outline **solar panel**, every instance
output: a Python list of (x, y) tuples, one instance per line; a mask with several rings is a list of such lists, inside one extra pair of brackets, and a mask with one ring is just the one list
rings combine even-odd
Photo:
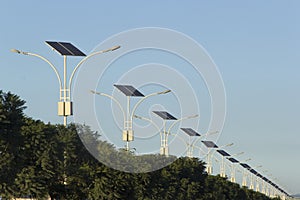
[(233, 163), (239, 163), (239, 161), (234, 158), (226, 158)]
[(73, 45), (71, 43), (63, 42), (46, 41), (47, 44), (53, 48), (62, 55), (71, 56), (86, 56), (85, 54)]
[(204, 143), (207, 148), (218, 148), (218, 147), (214, 142), (210, 141), (202, 141), (200, 142)]
[(154, 111), (152, 112), (158, 115), (158, 116), (165, 120), (177, 120), (177, 118), (176, 118), (169, 113), (165, 111)]
[(261, 178), (265, 181), (267, 181), (269, 180), (265, 177)]
[(247, 169), (250, 169), (251, 168), (248, 164), (244, 163), (240, 163), (241, 166)]
[(183, 131), (190, 136), (200, 136), (200, 134), (199, 134), (194, 130), (191, 128), (181, 128), (182, 132)]
[(258, 174), (255, 175), (261, 178), (264, 177), (262, 175), (258, 173)]
[(217, 150), (217, 152), (221, 154), (223, 156), (229, 156), (231, 155), (226, 152), (227, 151), (221, 150)]
[(123, 93), (127, 96), (143, 97), (145, 96), (135, 88), (133, 86), (129, 85), (115, 85), (117, 84), (113, 85), (117, 88)]
[(253, 169), (251, 169), (250, 172), (254, 174), (257, 174), (257, 171)]
[(271, 184), (274, 188), (276, 185), (276, 184), (272, 182)]

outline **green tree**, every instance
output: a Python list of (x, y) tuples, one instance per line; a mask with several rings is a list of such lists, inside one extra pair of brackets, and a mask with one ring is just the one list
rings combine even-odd
[(21, 100), (19, 96), (9, 93), (11, 92), (5, 93), (0, 90), (0, 181), (0, 196), (8, 198), (12, 196), (16, 189), (14, 183), (17, 174), (22, 168), (22, 164), (19, 162), (20, 158), (20, 153), (22, 150), (22, 144), (24, 139), (21, 134), (20, 130), (23, 124), (24, 117), (23, 113), (25, 101)]

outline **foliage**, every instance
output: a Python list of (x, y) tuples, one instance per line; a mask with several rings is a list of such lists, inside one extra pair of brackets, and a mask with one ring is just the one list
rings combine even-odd
[[(131, 199), (147, 200), (154, 199), (160, 200), (176, 199), (183, 200), (188, 199), (211, 200), (253, 200), (265, 200), (270, 199), (262, 194), (241, 187), (218, 176), (209, 176), (204, 172), (205, 166), (203, 162), (196, 158), (184, 158), (166, 157), (158, 155), (152, 155), (136, 156), (132, 153), (121, 150), (116, 150), (114, 146), (98, 139), (99, 135), (91, 130), (88, 126), (72, 124), (68, 126), (46, 124), (40, 121), (24, 116), (25, 102), (15, 95), (0, 91), (0, 196), (4, 199), (10, 199), (14, 197), (29, 196), (39, 199), (49, 198), (54, 199)], [(148, 171), (153, 163), (160, 167), (162, 163), (169, 165), (161, 169), (147, 173), (128, 173), (115, 170), (107, 167), (94, 158), (110, 160), (112, 165), (120, 165), (124, 171), (131, 172), (141, 167)], [(88, 148), (84, 148), (83, 142)]]

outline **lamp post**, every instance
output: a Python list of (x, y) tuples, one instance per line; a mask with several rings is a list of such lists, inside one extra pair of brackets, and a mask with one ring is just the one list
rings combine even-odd
[(225, 165), (224, 158), (226, 158), (230, 156), (230, 154), (223, 150), (219, 149), (216, 151), (220, 154), (221, 154), (222, 159), (221, 157), (220, 172), (220, 176), (224, 178), (225, 176), (226, 178), (226, 172), (225, 172), (226, 170)]
[(186, 133), (189, 137), (189, 142), (187, 144), (187, 157), (191, 158), (193, 154), (193, 147), (191, 141), (191, 137), (201, 137), (201, 135), (191, 128), (181, 128), (182, 131)]
[(247, 184), (247, 169), (251, 168), (250, 167), (250, 166), (244, 163), (247, 162), (253, 159), (249, 158), (245, 160), (240, 162), (240, 164), (244, 169), (242, 173), (242, 186), (245, 186), (246, 188)]
[(257, 171), (255, 169), (263, 167), (261, 166), (263, 165), (258, 165), (260, 166), (257, 166), (248, 170), (251, 172), (250, 179), (250, 187), (248, 187), (252, 190), (254, 190), (254, 179), (253, 181), (254, 177), (255, 176), (252, 176), (257, 174)]
[[(225, 147), (228, 147), (233, 145), (233, 143), (232, 143), (218, 147), (214, 142), (210, 141), (202, 141), (203, 144), (209, 149), (210, 149), (207, 155), (207, 162), (206, 171), (209, 175), (213, 173), (212, 162), (212, 158), (214, 151), (211, 149), (217, 149)], [(225, 163), (221, 163), (222, 166)]]
[(240, 163), (240, 165), (244, 168), (243, 173), (242, 182), (242, 186), (247, 187), (247, 177), (249, 176), (248, 171), (249, 170), (252, 168), (247, 164), (245, 163)]
[(231, 174), (230, 181), (234, 183), (236, 182), (235, 175), (236, 164), (240, 162), (234, 158), (232, 157), (244, 154), (244, 152), (241, 152), (233, 155), (229, 158), (227, 158), (231, 163)]
[[(184, 120), (198, 117), (198, 115), (193, 115), (177, 119), (173, 116), (167, 112), (163, 111), (152, 111), (163, 119), (163, 130), (162, 132), (160, 127), (150, 119), (145, 117), (134, 115), (132, 116), (141, 120), (142, 120), (150, 122), (153, 126), (155, 126), (158, 131), (160, 134), (160, 143), (161, 141), (160, 150), (160, 154), (163, 155), (168, 156), (169, 154), (168, 141), (168, 137), (171, 133), (171, 129), (179, 122)], [(177, 120), (171, 124), (168, 129), (167, 131), (166, 127), (166, 120)]]
[(212, 150), (209, 149), (217, 148), (219, 147), (213, 142), (211, 141), (202, 141), (209, 150), (208, 151), (207, 156), (206, 171), (208, 175), (211, 175), (212, 173), (212, 163), (211, 159), (212, 155)]
[[(206, 154), (206, 152), (204, 151), (199, 147), (194, 144), (196, 143), (204, 136), (211, 135), (218, 132), (219, 131), (212, 132), (208, 132), (201, 135), (194, 130), (190, 128), (180, 128), (181, 130), (188, 129), (190, 130), (188, 130), (183, 131), (186, 133), (190, 136), (197, 136), (198, 138), (192, 142), (190, 141), (191, 137), (189, 137), (189, 142), (186, 142), (180, 135), (176, 134), (168, 134), (177, 137), (185, 144), (187, 151), (187, 157), (191, 157), (193, 156), (193, 152), (194, 148), (195, 148), (199, 149), (202, 153)], [(187, 133), (188, 131), (190, 133)]]
[[(167, 90), (159, 92), (152, 93), (145, 96), (143, 95), (136, 89), (131, 86), (125, 85), (127, 86), (122, 85), (123, 87), (119, 87), (119, 89), (121, 88), (121, 91), (124, 91), (126, 96), (127, 96), (127, 109), (125, 113), (125, 111), (118, 100), (111, 95), (91, 90), (92, 93), (98, 95), (104, 96), (109, 98), (116, 103), (116, 104), (120, 109), (122, 111), (123, 119), (123, 127), (122, 138), (126, 143), (126, 151), (130, 151), (129, 142), (130, 142), (134, 140), (134, 135), (132, 127), (133, 117), (135, 116), (134, 114), (139, 105), (148, 98), (154, 96), (164, 94), (171, 92), (171, 90)], [(135, 105), (132, 110), (131, 112), (130, 109), (130, 96), (134, 96), (133, 95), (137, 96), (137, 92), (139, 92), (139, 96), (143, 96), (142, 97)], [(128, 90), (129, 88), (130, 88), (135, 90)], [(132, 91), (130, 92), (128, 94), (128, 91)], [(119, 85), (114, 85), (117, 86), (121, 86)]]
[[(88, 59), (96, 55), (101, 54), (107, 52), (116, 50), (120, 48), (120, 46), (115, 46), (111, 48), (104, 50), (95, 52), (87, 56), (74, 46), (70, 43), (60, 42), (54, 42), (46, 41), (46, 43), (63, 56), (64, 62), (63, 69), (63, 82), (58, 72), (57, 68), (46, 58), (38, 54), (29, 52), (25, 52), (20, 50), (15, 49), (11, 49), (11, 52), (36, 57), (46, 62), (54, 71), (58, 80), (59, 84), (59, 91), (58, 114), (59, 116), (63, 116), (64, 120), (63, 122), (64, 126), (67, 126), (67, 117), (73, 115), (73, 103), (71, 100), (71, 91), (72, 81), (75, 74), (79, 67)], [(67, 56), (83, 56), (85, 57), (76, 65), (71, 74), (67, 84)]]

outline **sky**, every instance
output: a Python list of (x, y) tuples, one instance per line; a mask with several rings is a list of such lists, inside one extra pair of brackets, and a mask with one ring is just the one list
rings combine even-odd
[[(58, 87), (56, 78), (51, 68), (36, 58), (20, 56), (9, 51), (13, 48), (38, 53), (46, 57), (57, 65), (62, 65), (62, 57), (45, 45), (44, 41), (48, 40), (61, 41), (69, 41), (87, 53), (91, 52), (101, 43), (114, 35), (129, 30), (146, 27), (157, 27), (176, 31), (185, 34), (201, 45), (216, 65), (223, 80), (226, 94), (226, 117), (223, 129), (218, 139), (218, 144), (227, 144), (233, 142), (234, 146), (226, 148), (230, 153), (246, 152), (237, 159), (244, 160), (251, 157), (249, 164), (254, 167), (261, 165), (260, 171), (264, 171), (281, 186), (290, 194), (300, 193), (300, 161), (298, 152), (300, 151), (300, 129), (299, 125), (300, 101), (299, 91), (300, 87), (300, 39), (299, 12), (300, 2), (296, 0), (282, 1), (274, 0), (262, 1), (256, 0), (244, 2), (235, 0), (221, 1), (169, 1), (139, 1), (135, 0), (127, 1), (43, 1), (26, 0), (28, 1), (0, 1), (0, 20), (1, 24), (0, 39), (0, 89), (6, 92), (10, 91), (18, 95), (27, 102), (26, 115), (52, 123), (62, 123), (62, 118), (57, 116)], [(114, 64), (124, 65), (123, 69), (115, 72), (129, 71), (129, 65), (136, 66), (159, 60), (164, 56), (156, 51), (149, 50), (130, 54), (119, 60)], [(203, 91), (204, 100), (199, 103), (205, 123), (210, 120), (207, 95), (207, 91)], [(171, 65), (178, 63), (185, 65), (183, 61), (177, 61), (175, 57), (167, 55), (161, 63)], [(108, 71), (106, 79), (100, 81), (116, 81), (114, 71)], [(78, 63), (81, 58), (73, 58), (69, 60), (70, 65)], [(151, 92), (151, 89), (144, 86), (143, 92)], [(108, 83), (105, 92), (111, 92)], [(199, 127), (203, 129), (208, 128), (200, 123)], [(165, 89), (160, 86), (154, 89)], [(63, 72), (61, 67), (58, 72)]]

